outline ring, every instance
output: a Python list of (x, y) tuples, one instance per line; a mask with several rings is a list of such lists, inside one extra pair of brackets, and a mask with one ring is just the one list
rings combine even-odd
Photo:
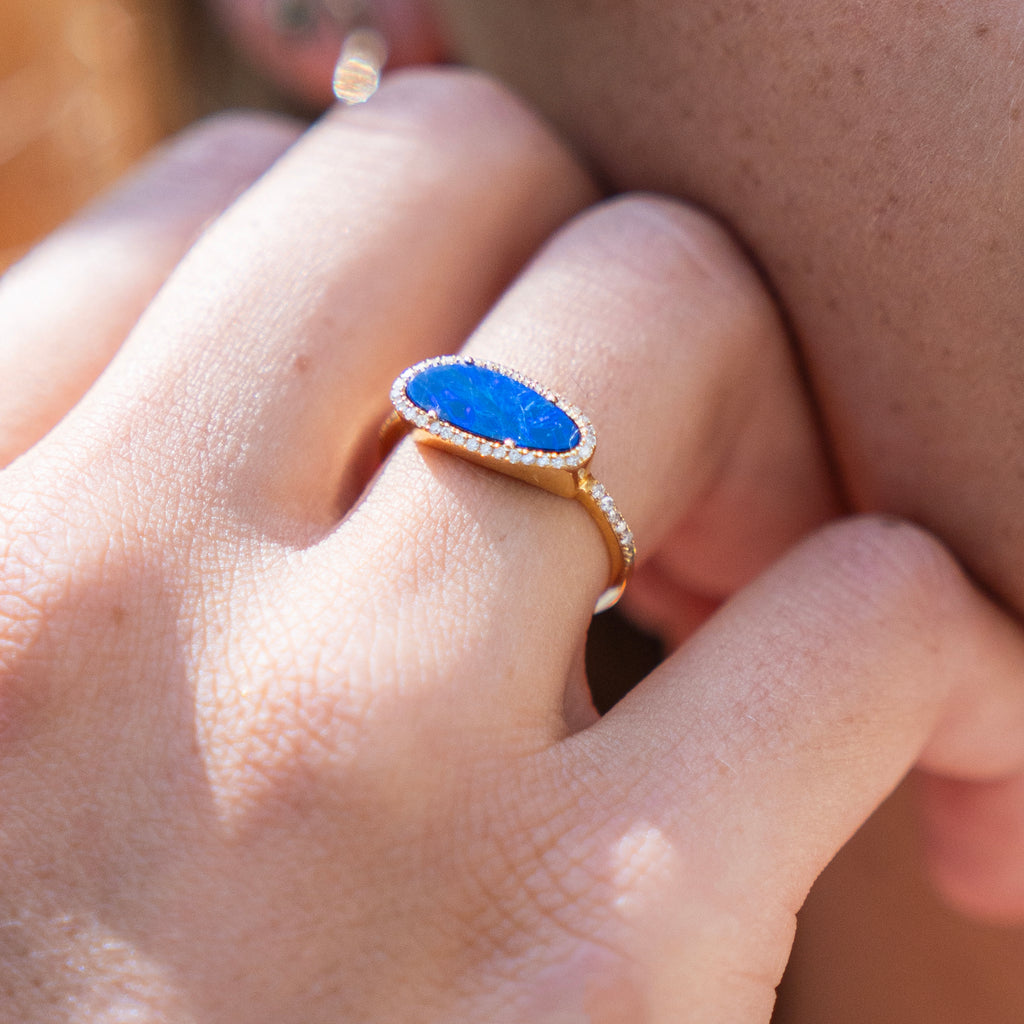
[(407, 432), (420, 443), (452, 453), (468, 461), (581, 503), (597, 524), (608, 549), (611, 566), (608, 586), (597, 602), (595, 613), (611, 608), (621, 596), (636, 561), (634, 536), (609, 494), (588, 470), (596, 447), (596, 433), (589, 419), (575, 406), (519, 372), (495, 363), (454, 356), (427, 359), (405, 370), (392, 385), (391, 400), (395, 409), (381, 430), (381, 445), (386, 455)]

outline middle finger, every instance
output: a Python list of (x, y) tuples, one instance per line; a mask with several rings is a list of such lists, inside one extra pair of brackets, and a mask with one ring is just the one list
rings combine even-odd
[[(55, 438), (75, 446), (77, 465), (95, 463), (104, 479), (121, 478), (147, 510), (170, 504), (196, 537), (195, 520), (237, 521), (287, 542), (300, 542), (333, 524), (362, 482), (352, 468), (362, 440), (383, 413), (389, 379), (408, 362), (458, 344), (530, 252), (566, 217), (593, 197), (591, 184), (554, 138), (508, 94), (476, 75), (437, 71), (395, 76), (366, 107), (333, 111), (217, 223), (171, 279), (103, 379)], [(118, 451), (131, 456), (118, 466)]]

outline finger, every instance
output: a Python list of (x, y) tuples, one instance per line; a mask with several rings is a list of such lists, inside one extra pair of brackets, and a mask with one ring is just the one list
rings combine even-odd
[[(502, 89), (473, 74), (448, 70), (396, 75), (365, 107), (334, 111), (207, 233), (154, 303), (83, 414), (92, 424), (75, 426), (68, 443), (92, 434), (153, 439), (133, 451), (130, 471), (147, 504), (169, 502), (200, 510), (228, 508), (236, 519), (294, 542), (333, 525), (356, 485), (343, 486), (358, 451), (383, 418), (390, 381), (403, 366), (430, 353), (458, 345), (532, 250), (561, 222), (594, 195), (585, 175), (547, 131)], [(201, 452), (183, 482), (180, 459), (187, 452)], [(152, 494), (153, 480), (166, 480), (171, 493)]]
[(917, 788), (922, 800), (926, 860), (931, 876), (948, 902), (969, 915), (998, 924), (1020, 926), (1024, 918), (1024, 772), (988, 781), (966, 780), (935, 773), (921, 773)]
[[(756, 947), (767, 935), (785, 934), (816, 875), (918, 759), (964, 780), (1019, 776), (1024, 761), (1024, 642), (1014, 623), (974, 590), (942, 547), (912, 526), (866, 519), (829, 528), (803, 545), (726, 606), (701, 632), (593, 728), (575, 738), (578, 768), (602, 764), (601, 803), (615, 809), (613, 831), (646, 823), (688, 873), (675, 877), (676, 895), (732, 923), (736, 962), (770, 974)], [(683, 907), (669, 904), (665, 888), (661, 908), (646, 907), (663, 924)]]
[[(656, 550), (673, 526), (726, 485), (736, 496), (737, 468), (774, 492), (770, 501), (732, 511), (759, 520), (765, 536), (806, 528), (833, 506), (829, 478), (775, 309), (740, 252), (710, 219), (681, 204), (649, 197), (630, 197), (587, 212), (550, 242), (473, 336), (464, 353), (514, 367), (581, 407), (597, 428), (597, 449), (591, 466), (631, 525), (641, 552)], [(560, 718), (563, 690), (599, 593), (608, 584), (609, 556), (598, 529), (580, 505), (411, 443), (396, 452), (365, 504), (342, 529), (333, 574), (350, 561), (376, 571), (365, 577), (397, 596), (399, 621), (418, 621), (426, 636), (441, 630), (459, 656), (475, 649), (493, 668), (465, 673), (475, 706), (506, 709), (512, 693), (527, 695)], [(481, 694), (490, 684), (503, 688), (503, 700)]]
[(203, 227), (272, 163), (299, 133), (297, 128), (285, 120), (253, 115), (229, 115), (207, 121), (172, 141), (112, 192), (45, 241), (0, 281), (0, 466), (5, 465), (41, 438), (75, 403), (102, 372), (147, 304)]

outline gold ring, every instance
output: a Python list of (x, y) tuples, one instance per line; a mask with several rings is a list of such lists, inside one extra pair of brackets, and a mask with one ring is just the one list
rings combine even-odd
[(596, 433), (590, 421), (578, 408), (519, 372), (492, 362), (454, 356), (429, 358), (405, 370), (392, 385), (391, 400), (395, 410), (381, 429), (381, 444), (386, 455), (407, 432), (419, 443), (447, 451), (463, 459), (581, 503), (599, 527), (610, 557), (609, 583), (596, 604), (596, 613), (612, 607), (621, 595), (637, 560), (633, 534), (609, 494), (588, 469), (596, 447)]

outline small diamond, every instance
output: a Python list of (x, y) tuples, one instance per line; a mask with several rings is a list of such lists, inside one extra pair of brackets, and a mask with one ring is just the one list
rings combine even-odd
[(466, 447), (468, 451), (475, 452), (480, 451), (480, 443), (478, 439), (474, 438), (470, 438), (466, 443)]
[(440, 434), (442, 428), (440, 424), (437, 420), (430, 420), (428, 423), (428, 429), (431, 433), (436, 435)]
[(521, 462), (523, 457), (519, 451), (512, 449), (508, 454), (508, 461), (511, 463), (517, 464)]
[(543, 467), (549, 466), (551, 461), (550, 457), (542, 455), (537, 458), (537, 465)]
[(605, 494), (599, 501), (600, 506), (606, 513), (611, 514), (615, 512), (615, 506), (613, 501), (609, 495)]
[(522, 457), (522, 463), (525, 465), (532, 465), (536, 462), (536, 458), (533, 454), (529, 453), (525, 453)]
[(453, 435), (453, 431), (450, 427), (444, 426), (440, 432), (440, 436), (445, 440), (451, 440)]

